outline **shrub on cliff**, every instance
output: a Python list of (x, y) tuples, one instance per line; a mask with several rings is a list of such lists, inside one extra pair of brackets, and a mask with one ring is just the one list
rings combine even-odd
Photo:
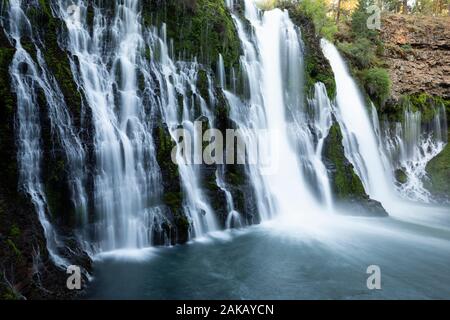
[(391, 89), (392, 84), (388, 73), (386, 69), (376, 67), (362, 71), (361, 78), (364, 86), (367, 92), (372, 99), (377, 102), (378, 105), (383, 105), (390, 95)]
[(376, 56), (375, 55), (375, 49), (367, 38), (359, 38), (352, 43), (346, 42), (338, 43), (338, 47), (342, 52), (351, 62), (355, 66), (359, 69), (363, 69), (367, 68), (371, 66), (375, 63)]

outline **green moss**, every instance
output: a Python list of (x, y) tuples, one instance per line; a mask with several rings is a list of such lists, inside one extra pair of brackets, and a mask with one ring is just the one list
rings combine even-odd
[(223, 55), (224, 61), (226, 67), (237, 66), (240, 58), (240, 42), (232, 19), (226, 7), (224, 1), (208, 0), (157, 0), (148, 5), (144, 6), (143, 16), (145, 24), (160, 26), (163, 22), (166, 23), (168, 40), (173, 38), (174, 44), (175, 54), (186, 59), (197, 57), (199, 62), (208, 65), (214, 69), (220, 53)]
[(232, 171), (230, 170), (227, 175), (227, 183), (234, 186), (239, 186), (245, 183), (245, 179), (241, 172)]
[(390, 115), (389, 119), (395, 121), (402, 121), (403, 117), (403, 112), (405, 109), (409, 109), (414, 112), (421, 111), (421, 119), (423, 123), (428, 123), (433, 120), (434, 117), (439, 108), (443, 105), (446, 109), (447, 114), (450, 114), (450, 100), (439, 97), (433, 96), (426, 93), (416, 93), (418, 94), (405, 95), (401, 96), (399, 100), (395, 104), (389, 105), (384, 109), (380, 110), (385, 114)]
[(206, 71), (202, 69), (200, 70), (199, 71), (197, 77), (197, 88), (201, 96), (206, 99), (208, 98), (209, 92), (208, 93), (209, 88), (208, 79), (208, 75)]
[(5, 300), (18, 300), (18, 298), (16, 294), (10, 289), (8, 288), (6, 292), (2, 295), (2, 299)]
[(168, 192), (163, 195), (163, 200), (165, 204), (173, 210), (175, 210), (175, 211), (181, 208), (183, 198), (181, 192)]
[(398, 182), (402, 184), (406, 183), (408, 179), (407, 176), (403, 170), (398, 169), (398, 170), (395, 171), (395, 177)]
[(283, 3), (279, 6), (289, 11), (290, 16), (294, 23), (300, 27), (302, 32), (302, 36), (305, 47), (304, 65), (305, 69), (305, 92), (312, 92), (314, 85), (318, 82), (324, 83), (327, 89), (328, 96), (332, 99), (336, 96), (336, 85), (334, 77), (334, 74), (328, 61), (324, 56), (320, 44), (320, 37), (316, 31), (316, 26), (313, 20), (314, 20), (301, 6), (290, 3)]
[(392, 83), (388, 71), (382, 68), (374, 68), (368, 69), (361, 72), (360, 78), (367, 93), (371, 99), (375, 104), (380, 106), (384, 104), (389, 97), (391, 93)]
[(190, 223), (187, 217), (185, 216), (181, 216), (177, 217), (177, 224), (178, 228), (184, 230), (188, 230), (190, 227)]
[(179, 176), (178, 167), (171, 159), (173, 149), (176, 145), (169, 133), (160, 125), (157, 129), (157, 138), (158, 136), (157, 143), (158, 141), (157, 150), (157, 160), (162, 170), (166, 172), (168, 176), (167, 178), (171, 180), (178, 180)]
[(14, 123), (16, 107), (16, 95), (11, 90), (11, 80), (9, 72), (9, 67), (14, 56), (15, 50), (11, 45), (3, 32), (0, 30), (0, 116), (0, 157), (2, 160), (0, 164), (0, 168), (1, 184), (5, 186), (9, 186), (8, 190), (4, 190), (9, 194), (9, 198), (15, 196), (18, 176), (17, 174), (16, 147), (14, 131), (16, 127)]
[(420, 111), (422, 114), (422, 121), (427, 122), (431, 121), (434, 117), (436, 113), (437, 101), (431, 96), (425, 93), (423, 93), (416, 95), (410, 95), (408, 98), (412, 111)]
[(450, 198), (450, 146), (448, 143), (444, 150), (437, 156), (428, 163), (426, 170), (429, 176), (430, 180), (427, 184), (427, 188), (434, 193)]
[(20, 238), (21, 232), (19, 228), (16, 224), (13, 224), (13, 225), (10, 230), (9, 234), (9, 238), (10, 237), (14, 239), (17, 239), (19, 236)]
[(7, 239), (6, 242), (10, 248), (18, 258), (21, 258), (22, 257), (22, 253), (21, 252), (17, 247), (14, 242), (10, 239)]
[(306, 92), (311, 92), (312, 89), (317, 82), (321, 82), (325, 85), (327, 89), (327, 93), (330, 98), (334, 98), (336, 95), (336, 85), (333, 72), (329, 72), (320, 65), (318, 58), (315, 55), (311, 54), (306, 56), (305, 61), (305, 66), (306, 82), (305, 86), (306, 88)]
[[(37, 26), (44, 44), (44, 48), (42, 48), (42, 53), (48, 68), (54, 76), (64, 96), (66, 102), (69, 108), (74, 115), (76, 119), (80, 118), (82, 98), (77, 86), (73, 78), (67, 53), (59, 47), (58, 40), (58, 36), (63, 30), (63, 25), (61, 21), (53, 17), (49, 2), (45, 0), (39, 0), (39, 8), (35, 7), (29, 7), (27, 11), (27, 15), (32, 23)], [(35, 50), (30, 47), (28, 51), (31, 55)]]
[(14, 113), (14, 100), (10, 92), (10, 78), (8, 69), (14, 55), (15, 49), (8, 47), (0, 47), (0, 94), (2, 98), (2, 103), (6, 109), (8, 113)]
[(376, 62), (376, 58), (375, 51), (376, 53), (376, 48), (369, 39), (363, 38), (358, 38), (352, 42), (342, 42), (338, 43), (338, 48), (351, 63), (354, 66), (360, 70), (366, 68), (373, 66)]
[(324, 150), (324, 157), (333, 163), (335, 167), (332, 176), (332, 188), (336, 197), (339, 199), (346, 199), (350, 196), (365, 196), (365, 190), (359, 178), (354, 171), (353, 167), (346, 158), (342, 144), (342, 134), (340, 128), (336, 123), (331, 127)]

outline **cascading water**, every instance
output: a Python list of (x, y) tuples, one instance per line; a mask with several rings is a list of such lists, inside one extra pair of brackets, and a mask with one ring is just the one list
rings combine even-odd
[[(335, 114), (343, 133), (346, 156), (351, 161), (367, 192), (372, 198), (381, 202), (391, 212), (406, 211), (401, 199), (419, 200), (428, 203), (430, 194), (423, 186), (423, 180), (426, 174), (425, 169), (427, 163), (441, 151), (445, 145), (447, 133), (445, 114), (445, 110), (439, 109), (426, 133), (422, 131), (420, 112), (412, 112), (406, 108), (404, 115), (404, 122), (395, 124), (393, 131), (387, 123), (382, 133), (376, 110), (373, 105), (371, 109), (372, 117), (372, 122), (369, 113), (354, 81), (351, 77), (344, 61), (335, 47), (326, 40), (322, 40), (322, 47), (324, 54), (328, 59), (335, 75), (337, 90)], [(396, 169), (402, 169), (407, 177), (407, 182), (397, 188), (394, 175)]]
[[(154, 83), (160, 89), (159, 98), (157, 104), (173, 138), (179, 144), (176, 158), (185, 196), (183, 206), (186, 213), (193, 223), (193, 236), (200, 236), (209, 231), (217, 229), (217, 223), (213, 211), (207, 201), (199, 182), (199, 169), (198, 165), (202, 163), (202, 159), (186, 159), (181, 151), (185, 145), (202, 146), (202, 140), (181, 143), (178, 129), (182, 129), (189, 133), (190, 138), (201, 139), (201, 130), (195, 122), (196, 118), (195, 108), (196, 104), (200, 105), (200, 114), (207, 119), (210, 126), (213, 122), (213, 117), (204, 99), (197, 90), (196, 85), (198, 73), (198, 64), (194, 62), (190, 63), (182, 62), (174, 63), (169, 54), (165, 24), (159, 34), (156, 28), (149, 29), (147, 42), (153, 53), (159, 52), (160, 60), (151, 62), (149, 68), (156, 77), (156, 83), (147, 77), (147, 85), (150, 89)], [(182, 97), (181, 103), (179, 103), (178, 95)]]
[[(254, 130), (267, 130), (265, 145), (265, 155), (269, 157), (273, 166), (265, 175), (262, 166), (252, 166), (248, 169), (258, 200), (260, 214), (263, 219), (277, 213), (289, 216), (299, 216), (323, 211), (308, 182), (308, 174), (312, 175), (327, 206), (331, 207), (331, 195), (327, 173), (321, 159), (321, 147), (331, 124), (331, 114), (325, 115), (328, 109), (316, 110), (325, 114), (313, 113), (312, 121), (319, 137), (315, 147), (312, 131), (308, 128), (308, 118), (305, 98), (302, 93), (303, 83), (303, 54), (299, 31), (292, 23), (287, 12), (276, 9), (262, 14), (251, 0), (246, 0), (245, 5), (245, 18), (251, 23), (253, 33), (247, 34), (239, 17), (233, 13), (233, 18), (241, 40), (244, 54), (241, 58), (241, 65), (248, 88), (249, 99), (241, 100), (235, 93), (223, 90), (231, 106), (231, 119), (235, 121), (243, 132), (247, 145), (258, 145), (258, 136)], [(318, 102), (318, 108), (325, 107), (321, 87), (316, 85), (316, 98), (309, 102)], [(227, 4), (233, 9), (233, 2)], [(257, 150), (256, 146), (248, 149)]]
[[(47, 247), (52, 258), (58, 267), (68, 265), (67, 261), (59, 255), (58, 249), (61, 245), (56, 232), (47, 217), (50, 214), (42, 180), (41, 166), (43, 162), (43, 151), (41, 138), (40, 115), (37, 93), (40, 89), (44, 94), (50, 120), (52, 134), (57, 138), (63, 149), (70, 169), (69, 182), (71, 188), (72, 200), (78, 207), (83, 214), (82, 219), (86, 219), (86, 194), (83, 186), (84, 174), (82, 170), (84, 162), (84, 151), (82, 145), (73, 128), (70, 116), (67, 112), (67, 108), (64, 99), (56, 81), (49, 73), (42, 55), (41, 49), (36, 45), (31, 24), (22, 9), (20, 0), (11, 0), (9, 4), (8, 14), (9, 18), (9, 24), (6, 28), (9, 38), (15, 45), (16, 52), (10, 67), (10, 72), (12, 79), (12, 84), (17, 94), (18, 156), (20, 185), (31, 198), (35, 206), (47, 240)], [(35, 45), (37, 64), (32, 58), (28, 52), (22, 47), (21, 40), (23, 36), (28, 36)]]
[[(47, 218), (48, 210), (38, 171), (41, 160), (39, 112), (33, 107), (37, 88), (45, 92), (52, 133), (60, 143), (67, 159), (70, 189), (81, 227), (80, 234), (87, 250), (97, 252), (125, 248), (141, 248), (151, 245), (153, 231), (165, 221), (161, 170), (157, 161), (153, 131), (162, 122), (179, 148), (175, 155), (183, 195), (182, 210), (191, 223), (190, 238), (197, 237), (220, 227), (202, 185), (201, 159), (187, 159), (181, 151), (188, 143), (195, 149), (204, 142), (201, 136), (204, 125), (211, 127), (215, 124), (214, 110), (217, 102), (213, 79), (207, 74), (207, 94), (197, 88), (201, 66), (196, 62), (174, 61), (165, 26), (144, 28), (141, 19), (141, 3), (137, 0), (118, 1), (111, 11), (93, 3), (92, 27), (87, 22), (88, 4), (84, 1), (61, 0), (53, 4), (52, 11), (65, 23), (68, 38), (61, 44), (68, 52), (74, 80), (85, 98), (89, 112), (82, 117), (92, 117), (93, 172), (86, 171), (87, 152), (76, 131), (58, 85), (47, 69), (40, 48), (36, 45), (36, 62), (20, 44), (22, 33), (32, 34), (31, 26), (21, 8), (22, 2), (10, 1), (9, 35), (17, 50), (11, 69), (21, 112), (18, 116), (22, 184), (33, 199), (49, 239), (49, 247), (58, 247), (56, 234)], [(288, 217), (313, 215), (319, 212), (333, 212), (333, 200), (327, 172), (321, 156), (324, 142), (332, 123), (332, 107), (323, 84), (317, 82), (309, 99), (303, 92), (303, 47), (300, 31), (291, 21), (287, 11), (275, 10), (260, 12), (252, 0), (245, 0), (245, 18), (252, 30), (247, 30), (239, 15), (235, 14), (233, 1), (227, 1), (242, 45), (239, 73), (225, 69), (223, 57), (219, 54), (217, 66), (217, 83), (230, 105), (230, 118), (238, 127), (247, 148), (247, 157), (258, 162), (245, 164), (246, 172), (254, 192), (259, 220), (267, 219), (279, 213)], [(431, 140), (418, 129), (419, 115), (406, 111), (404, 125), (382, 133), (375, 113), (373, 120), (374, 132), (362, 99), (336, 49), (324, 40), (323, 48), (332, 65), (337, 81), (337, 107), (334, 111), (343, 131), (346, 154), (355, 167), (370, 195), (384, 204), (394, 201), (396, 194), (393, 172), (400, 167), (406, 171), (408, 182), (400, 187), (400, 192), (426, 201), (427, 193), (419, 181), (423, 178), (426, 163), (443, 148), (447, 132), (440, 112), (433, 121), (435, 134)], [(242, 215), (236, 210), (233, 196), (225, 181), (226, 167), (218, 164), (215, 174), (215, 183), (225, 196), (227, 216), (225, 228), (242, 226)], [(87, 196), (86, 185), (90, 173), (93, 177), (92, 200)], [(182, 128), (194, 139), (187, 143), (177, 134)], [(390, 148), (385, 150), (380, 139), (388, 139)], [(88, 212), (93, 206), (94, 214)]]
[(354, 81), (350, 75), (343, 59), (336, 48), (326, 40), (322, 40), (322, 48), (325, 56), (329, 60), (335, 76), (337, 90), (336, 101), (336, 117), (341, 127), (344, 139), (344, 145), (346, 156), (352, 163), (361, 179), (366, 191), (372, 198), (381, 202), (386, 205), (394, 200), (395, 196), (395, 190), (393, 186), (393, 177), (390, 171), (384, 167), (382, 157), (378, 147), (377, 138), (375, 134), (363, 99)]
[[(322, 154), (325, 140), (327, 137), (332, 124), (332, 109), (330, 100), (327, 94), (326, 88), (323, 83), (316, 83), (314, 87), (314, 97), (308, 100), (310, 110), (309, 114), (313, 116), (309, 121), (309, 127), (312, 127), (316, 137), (315, 155), (311, 158), (312, 165), (309, 166), (311, 175), (315, 175), (316, 181), (312, 184), (319, 186), (321, 197), (329, 212), (331, 212), (333, 205), (333, 198), (331, 189), (327, 170), (322, 160)], [(308, 132), (312, 134), (310, 130)]]
[(94, 195), (97, 218), (96, 227), (93, 232), (98, 239), (98, 243), (92, 250), (99, 251), (121, 248), (133, 248), (151, 245), (151, 229), (153, 221), (160, 212), (159, 208), (154, 202), (160, 192), (158, 188), (160, 176), (156, 161), (149, 117), (138, 93), (137, 73), (136, 69), (142, 54), (144, 43), (141, 33), (138, 1), (121, 1), (115, 8), (115, 16), (111, 21), (104, 16), (101, 8), (94, 7), (93, 31), (91, 36), (86, 20), (87, 4), (83, 1), (58, 1), (57, 15), (65, 22), (68, 32), (67, 48), (77, 60), (76, 64), (72, 57), (71, 64), (77, 84), (83, 90), (93, 118), (96, 170), (94, 180)]
[[(398, 190), (403, 197), (411, 200), (428, 203), (433, 200), (430, 193), (424, 186), (424, 182), (427, 178), (426, 167), (429, 161), (439, 154), (444, 148), (447, 142), (447, 123), (445, 109), (442, 105), (437, 111), (432, 120), (424, 125), (422, 119), (420, 111), (413, 112), (408, 108), (404, 109), (403, 122), (398, 122), (391, 124), (386, 121), (382, 122), (383, 132), (380, 132), (379, 120), (376, 116), (376, 111), (373, 107), (373, 124), (380, 138), (379, 146), (383, 147), (388, 157), (393, 169), (405, 175), (405, 181), (398, 185)], [(381, 143), (385, 141), (388, 143)]]

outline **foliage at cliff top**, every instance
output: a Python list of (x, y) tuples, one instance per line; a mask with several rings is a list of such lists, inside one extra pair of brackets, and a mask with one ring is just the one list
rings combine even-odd
[(330, 6), (329, 0), (304, 0), (300, 1), (294, 0), (259, 0), (259, 7), (264, 10), (268, 10), (275, 7), (288, 8), (301, 11), (304, 15), (313, 21), (317, 35), (325, 38), (332, 41), (337, 30), (337, 26), (332, 18), (329, 14)]
[(378, 109), (382, 109), (390, 96), (392, 85), (388, 71), (384, 67), (384, 65), (378, 56), (383, 50), (383, 44), (380, 39), (379, 32), (375, 30), (368, 29), (366, 23), (371, 15), (366, 10), (370, 2), (369, 0), (359, 0), (351, 16), (351, 20), (340, 25), (340, 31), (336, 34), (337, 46), (349, 63), (349, 67), (362, 89), (364, 89), (367, 95), (374, 103)]
[(332, 18), (328, 14), (328, 12), (326, 0), (302, 0), (299, 4), (299, 8), (309, 17), (311, 18), (314, 23), (316, 30), (320, 36), (329, 40), (333, 40), (334, 36), (337, 31), (337, 27)]

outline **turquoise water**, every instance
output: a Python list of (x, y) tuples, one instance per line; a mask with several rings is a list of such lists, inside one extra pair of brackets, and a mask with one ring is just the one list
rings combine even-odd
[[(450, 299), (450, 229), (448, 208), (427, 214), (427, 223), (394, 218), (370, 218), (338, 217), (328, 218), (321, 221), (296, 224), (291, 222), (275, 221), (243, 230), (214, 233), (187, 245), (164, 248), (110, 252), (96, 257), (95, 271), (88, 298), (113, 299)], [(369, 265), (378, 265), (381, 270), (381, 290), (368, 290), (366, 282), (369, 276), (366, 272)]]

